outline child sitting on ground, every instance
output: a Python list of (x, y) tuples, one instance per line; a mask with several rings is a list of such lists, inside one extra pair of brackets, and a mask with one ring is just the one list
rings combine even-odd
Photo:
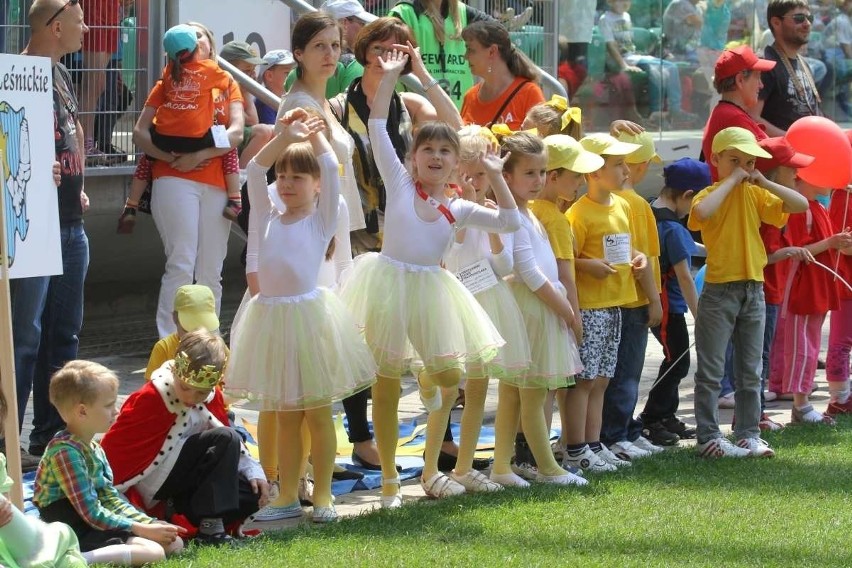
[[(5, 566), (9, 568), (30, 567), (80, 568), (88, 566), (80, 552), (77, 538), (71, 528), (61, 523), (46, 524), (35, 518), (28, 516), (13, 506), (6, 496), (14, 481), (7, 475), (5, 456), (0, 452), (0, 566)], [(0, 391), (0, 436), (2, 433), (7, 411), (6, 399)]]
[(69, 362), (52, 377), (49, 389), (50, 402), (55, 406), (66, 425), (48, 444), (36, 474), (33, 502), (39, 510), (41, 518), (49, 522), (62, 522), (71, 526), (79, 540), (81, 549), (90, 563), (108, 563), (137, 566), (165, 559), (166, 555), (183, 548), (178, 526), (157, 522), (126, 501), (113, 484), (112, 472), (103, 449), (93, 438), (107, 429), (115, 418), (118, 387), (118, 379), (112, 371), (94, 362), (76, 360)]
[[(713, 139), (711, 161), (718, 171), (720, 182), (701, 191), (693, 200), (688, 225), (689, 230), (701, 230), (707, 253), (705, 284), (699, 302), (695, 329), (698, 364), (695, 376), (695, 400), (699, 456), (708, 457), (772, 457), (775, 451), (760, 437), (760, 368), (765, 319), (763, 271), (768, 259), (759, 234), (760, 222), (781, 226), (787, 223), (788, 213), (806, 211), (808, 201), (794, 190), (769, 181), (755, 167), (756, 157), (772, 157), (757, 144), (754, 133), (739, 127), (730, 127), (720, 131)], [(736, 446), (726, 439), (719, 430), (717, 401), (723, 376), (727, 343), (733, 336), (735, 344), (734, 376), (737, 383), (735, 426)]]
[(246, 450), (238, 433), (229, 427), (221, 390), (214, 388), (220, 384), (227, 357), (225, 344), (219, 336), (203, 329), (187, 333), (181, 341), (175, 359), (164, 364), (143, 387), (128, 398), (117, 419), (103, 439), (103, 447), (114, 469), (116, 486), (162, 519), (172, 510), (198, 529), (197, 540), (203, 543), (222, 544), (233, 542), (225, 527), (241, 522), (268, 502), (268, 485), (262, 469)]

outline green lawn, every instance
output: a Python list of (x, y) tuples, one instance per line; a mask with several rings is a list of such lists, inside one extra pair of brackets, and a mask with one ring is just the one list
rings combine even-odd
[(592, 478), (590, 487), (580, 490), (537, 485), (528, 490), (507, 490), (498, 494), (415, 503), (396, 511), (382, 511), (323, 527), (309, 526), (261, 537), (236, 550), (193, 548), (160, 566), (224, 567), (309, 566), (320, 568), (335, 566), (464, 566), (488, 568), (503, 566), (705, 566), (712, 567), (743, 566), (852, 566), (852, 490), (852, 419), (846, 418), (835, 428), (800, 426), (766, 437), (779, 454), (775, 459), (702, 461), (689, 449), (670, 451), (637, 463), (629, 470)]

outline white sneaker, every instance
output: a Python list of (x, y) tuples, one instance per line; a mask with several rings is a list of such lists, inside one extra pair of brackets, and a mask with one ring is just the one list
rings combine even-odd
[(709, 458), (743, 458), (751, 455), (751, 451), (745, 448), (739, 447), (733, 444), (727, 439), (723, 437), (719, 437), (710, 440), (704, 443), (699, 443), (696, 447), (700, 457)]
[(766, 441), (758, 437), (756, 438), (746, 438), (738, 440), (737, 447), (749, 450), (751, 457), (764, 457), (769, 458), (775, 456), (775, 452)]
[(665, 451), (663, 447), (654, 444), (648, 439), (641, 435), (636, 439), (631, 442), (634, 446), (651, 454), (657, 454)]
[(644, 450), (630, 442), (631, 441), (623, 440), (610, 445), (610, 449), (619, 459), (626, 461), (632, 461), (641, 458), (650, 456), (651, 452)]
[(500, 485), (503, 487), (515, 487), (526, 488), (530, 486), (529, 482), (518, 475), (514, 473), (502, 474), (498, 474), (491, 472), (489, 477), (491, 481)]
[(539, 474), (536, 481), (543, 483), (571, 486), (585, 486), (589, 483), (587, 479), (573, 474), (568, 471), (566, 474), (553, 476), (547, 476)]
[(601, 449), (599, 452), (595, 452), (602, 460), (618, 468), (629, 467), (632, 465), (629, 461), (622, 459), (609, 450), (605, 444), (601, 444)]
[(584, 449), (583, 453), (576, 457), (566, 453), (564, 463), (568, 466), (575, 467), (589, 473), (600, 473), (616, 471), (616, 466), (608, 463), (602, 459), (599, 455), (592, 451), (587, 444)]
[(492, 492), (502, 490), (503, 486), (496, 482), (490, 479), (480, 472), (472, 469), (463, 475), (457, 475), (454, 471), (450, 475), (451, 478), (462, 486), (468, 492)]

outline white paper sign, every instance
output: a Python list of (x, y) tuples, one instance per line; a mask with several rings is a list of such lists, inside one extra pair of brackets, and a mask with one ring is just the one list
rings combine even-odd
[(631, 242), (629, 233), (622, 233), (618, 234), (612, 234), (604, 235), (603, 239), (604, 259), (611, 264), (629, 264), (631, 261)]
[(222, 125), (212, 125), (211, 131), (214, 142), (215, 147), (222, 149), (226, 148), (230, 148), (230, 142), (228, 136), (226, 127)]
[(0, 54), (0, 158), (3, 162), (3, 174), (0, 180), (6, 214), (3, 221), (8, 249), (11, 278), (54, 275), (62, 273), (62, 264), (59, 229), (57, 189), (53, 179), (52, 170), (55, 157), (53, 106), (52, 68), (49, 58), (6, 54)]
[(498, 280), (488, 260), (483, 259), (478, 262), (461, 268), (456, 275), (463, 285), (474, 295), (491, 288), (497, 285)]

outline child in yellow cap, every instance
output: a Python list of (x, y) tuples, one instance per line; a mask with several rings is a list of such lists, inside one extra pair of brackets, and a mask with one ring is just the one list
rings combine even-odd
[[(808, 207), (807, 199), (794, 190), (767, 180), (755, 167), (756, 157), (771, 158), (770, 154), (759, 146), (753, 133), (740, 127), (730, 127), (720, 131), (713, 139), (711, 162), (717, 169), (720, 181), (699, 192), (693, 200), (688, 223), (689, 230), (700, 230), (707, 252), (705, 283), (699, 301), (695, 329), (695, 338), (698, 364), (695, 379), (695, 405), (698, 451), (702, 457), (771, 457), (775, 453), (760, 436), (759, 423), (761, 414), (760, 401), (761, 379), (760, 375), (765, 316), (763, 285), (763, 271), (768, 258), (759, 233), (760, 222), (782, 227), (787, 223), (788, 214), (805, 211)], [(725, 352), (730, 339), (734, 341), (736, 392), (735, 425), (736, 446), (725, 438), (719, 430), (717, 401), (724, 372)]]
[(625, 157), (638, 149), (639, 145), (622, 142), (607, 134), (595, 134), (583, 138), (580, 142), (584, 149), (602, 157), (604, 162), (601, 168), (586, 175), (589, 192), (574, 203), (566, 214), (573, 230), (576, 246), (577, 289), (583, 329), (583, 339), (578, 349), (585, 369), (577, 375), (577, 386), (567, 394), (569, 425), (567, 432), (565, 465), (593, 472), (613, 471), (618, 467), (630, 466), (629, 462), (619, 458), (601, 443), (601, 423), (605, 392), (615, 373), (619, 344), (621, 340), (621, 306), (637, 301), (635, 278), (639, 277), (649, 291), (655, 290), (645, 255), (637, 251), (633, 244), (634, 229), (629, 204), (617, 195), (629, 177)]

